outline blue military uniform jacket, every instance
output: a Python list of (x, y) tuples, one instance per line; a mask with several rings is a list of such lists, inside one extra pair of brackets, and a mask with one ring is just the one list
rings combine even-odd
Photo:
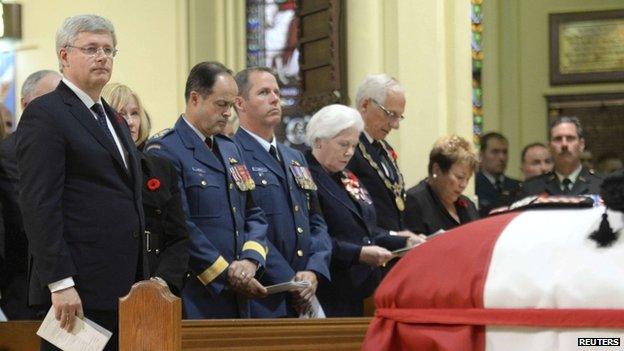
[[(246, 164), (249, 168), (257, 187), (253, 191), (254, 199), (266, 215), (269, 226), (267, 233), (269, 249), (265, 272), (261, 280), (264, 286), (290, 281), (297, 271), (307, 270), (316, 272), (318, 279), (330, 280), (329, 265), (331, 253), (331, 243), (325, 222), (320, 211), (310, 211), (310, 205), (318, 201), (316, 190), (307, 190), (297, 182), (294, 176), (298, 166), (308, 167), (302, 153), (277, 142), (277, 147), (282, 165), (252, 136), (240, 127), (233, 140), (240, 146)], [(288, 292), (251, 301), (251, 317), (272, 318), (296, 315), (291, 305)]]
[(478, 197), (479, 209), (479, 214), (482, 218), (487, 216), (491, 210), (503, 206), (511, 205), (516, 199), (522, 190), (522, 184), (517, 180), (504, 176), (504, 179), (501, 183), (501, 191), (499, 192), (496, 188), (487, 178), (482, 172), (477, 172), (475, 178), (475, 191)]
[(236, 294), (227, 288), (227, 267), (232, 260), (249, 259), (258, 262), (260, 269), (265, 265), (267, 246), (265, 235), (267, 224), (262, 210), (253, 203), (250, 192), (241, 181), (240, 177), (244, 163), (238, 148), (229, 138), (221, 135), (213, 136), (214, 151), (213, 153), (181, 116), (176, 123), (174, 129), (152, 139), (146, 146), (146, 153), (167, 158), (171, 160), (178, 173), (181, 192), (183, 209), (187, 217), (190, 240), (190, 259), (189, 264), (197, 279), (189, 279), (182, 293), (184, 304), (185, 318), (226, 318), (249, 317), (249, 301)]

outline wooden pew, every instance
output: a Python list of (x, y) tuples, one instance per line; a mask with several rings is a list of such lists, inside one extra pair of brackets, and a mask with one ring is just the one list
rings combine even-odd
[[(287, 319), (238, 319), (216, 320), (181, 320), (181, 308), (180, 299), (171, 294), (167, 288), (157, 283), (146, 281), (135, 284), (129, 294), (120, 300), (120, 350), (147, 350), (170, 351), (187, 350), (191, 351), (206, 350), (240, 351), (253, 350), (263, 351), (300, 350), (304, 351), (319, 350), (345, 351), (359, 350), (371, 318)], [(39, 347), (39, 338), (35, 334), (40, 322), (34, 321), (0, 323), (0, 351), (36, 351)]]
[(40, 322), (38, 321), (11, 321), (9, 322), (0, 322), (0, 351), (35, 351), (39, 350), (40, 339), (36, 334), (37, 329), (39, 328)]
[(371, 318), (329, 318), (312, 320), (292, 319), (271, 319), (257, 320), (253, 319), (235, 320), (183, 320), (182, 325), (182, 350), (217, 350), (232, 351), (255, 350), (261, 351), (300, 350), (331, 350), (336, 351), (359, 350)]
[(140, 282), (135, 284), (128, 295), (120, 300), (120, 349), (125, 350), (154, 350), (167, 351), (180, 350), (179, 341), (183, 350), (217, 350), (232, 351), (255, 350), (329, 350), (336, 351), (359, 350), (371, 318), (340, 318), (304, 320), (300, 319), (238, 319), (216, 320), (187, 320), (181, 321), (180, 300), (169, 292), (167, 288), (154, 282)]

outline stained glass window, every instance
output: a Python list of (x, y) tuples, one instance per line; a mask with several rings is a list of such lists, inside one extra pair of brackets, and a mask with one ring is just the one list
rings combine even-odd
[(278, 139), (291, 146), (299, 148), (304, 148), (305, 126), (310, 117), (304, 115), (298, 106), (301, 89), (300, 81), (298, 41), (298, 20), (296, 14), (297, 4), (296, 0), (246, 0), (247, 67), (264, 66), (273, 68), (277, 76), (281, 91), (283, 112), (282, 125), (276, 132)]
[(483, 100), (482, 81), (481, 76), (483, 59), (484, 55), (482, 49), (482, 21), (483, 17), (482, 8), (482, 0), (471, 0), (471, 14), (472, 38), (471, 42), (472, 54), (472, 103), (473, 125), (473, 136), (475, 145), (480, 145), (480, 137), (483, 131)]

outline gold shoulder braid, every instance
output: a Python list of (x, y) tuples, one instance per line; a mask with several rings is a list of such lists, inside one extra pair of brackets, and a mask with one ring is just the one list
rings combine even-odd
[[(366, 151), (365, 147), (361, 141), (358, 145), (359, 150), (361, 151), (363, 156), (371, 166), (372, 168), (376, 170), (379, 176), (383, 181), (386, 188), (392, 192), (395, 196), (395, 203), (398, 209), (402, 212), (405, 208), (405, 203), (406, 195), (404, 191), (404, 182), (403, 177), (400, 171), (396, 162), (393, 158), (389, 157), (395, 169), (398, 176), (398, 182), (391, 182), (382, 170), (380, 166), (373, 160), (370, 154)], [(389, 155), (385, 141), (381, 143), (381, 144), (385, 152)]]

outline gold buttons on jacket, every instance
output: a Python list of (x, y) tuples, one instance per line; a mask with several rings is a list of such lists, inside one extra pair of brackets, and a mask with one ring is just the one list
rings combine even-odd
[(207, 185), (207, 181), (205, 180), (201, 180), (200, 184), (202, 188), (205, 188)]
[(162, 214), (162, 211), (159, 209), (157, 209), (156, 208), (155, 213), (158, 215)]
[(297, 233), (302, 234), (304, 230), (302, 229), (304, 228), (298, 227), (297, 228)]
[(229, 188), (231, 191), (234, 187), (234, 184), (230, 182), (229, 184)]
[(303, 251), (301, 250), (297, 250), (297, 256), (302, 257), (303, 255)]
[(299, 206), (297, 205), (294, 206), (294, 211), (297, 212), (299, 211)]
[(236, 208), (234, 205), (232, 208), (232, 212), (235, 213), (236, 212)]
[(262, 179), (261, 181), (262, 185), (267, 185), (268, 183), (266, 179)]

